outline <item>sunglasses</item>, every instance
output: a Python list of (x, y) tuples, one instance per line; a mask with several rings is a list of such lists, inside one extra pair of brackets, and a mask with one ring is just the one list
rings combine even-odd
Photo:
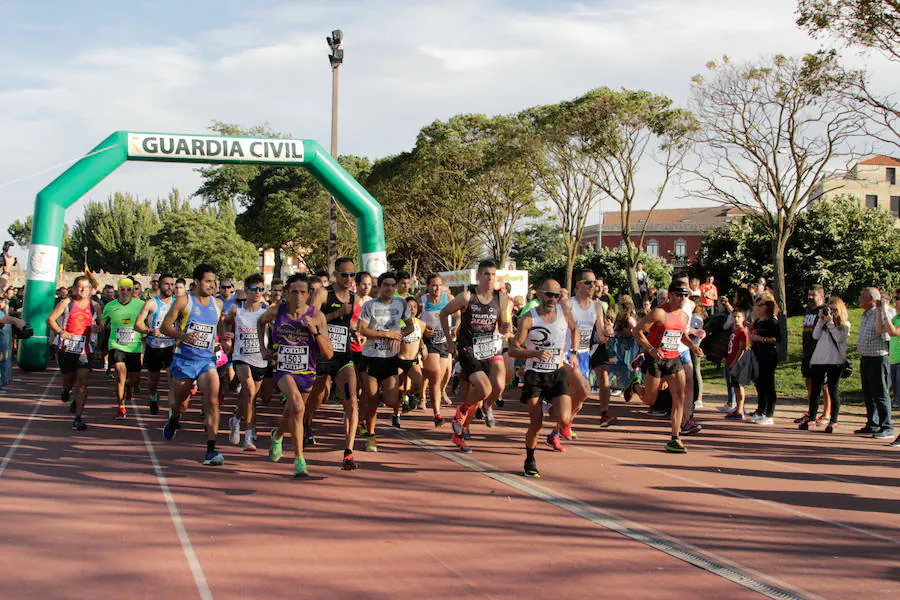
[(246, 289), (252, 292), (264, 292), (265, 288), (262, 286), (250, 286)]
[(355, 272), (341, 272), (337, 274), (339, 275), (346, 278), (352, 278), (356, 276), (358, 274)]
[(685, 298), (689, 297), (689, 295), (688, 293), (684, 293), (678, 292), (680, 293), (673, 293), (672, 295), (679, 297)]
[(597, 284), (597, 280), (580, 280), (579, 282), (580, 284), (593, 285)]
[(234, 286), (232, 285), (222, 285), (221, 288), (224, 289), (233, 289)]
[(562, 295), (560, 293), (547, 291), (542, 292), (546, 297), (551, 298), (558, 298)]

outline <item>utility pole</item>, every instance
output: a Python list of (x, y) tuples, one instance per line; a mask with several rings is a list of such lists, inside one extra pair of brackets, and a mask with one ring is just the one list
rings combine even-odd
[[(340, 48), (344, 33), (339, 29), (331, 31), (331, 35), (325, 38), (331, 50), (329, 57), (332, 73), (332, 107), (331, 140), (330, 152), (333, 158), (337, 159), (338, 155), (337, 139), (338, 131), (338, 70), (342, 63), (344, 50)], [(328, 224), (328, 242), (327, 246), (328, 258), (328, 267), (329, 273), (333, 272), (337, 256), (337, 206), (335, 198), (331, 196), (329, 201)]]

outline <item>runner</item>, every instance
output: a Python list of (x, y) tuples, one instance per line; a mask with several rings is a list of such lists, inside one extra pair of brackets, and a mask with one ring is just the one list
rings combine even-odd
[[(175, 339), (162, 335), (160, 328), (164, 319), (172, 305), (175, 279), (172, 275), (164, 274), (157, 278), (157, 294), (145, 302), (135, 324), (136, 331), (147, 334), (146, 342), (147, 346), (144, 355), (144, 368), (148, 371), (149, 387), (149, 408), (150, 414), (155, 415), (159, 413), (159, 395), (158, 390), (161, 370), (170, 368), (173, 356)], [(149, 326), (147, 320), (150, 316)]]
[[(262, 383), (260, 387), (259, 398), (263, 404), (268, 404), (271, 400), (275, 388), (274, 379), (273, 380), (275, 363), (274, 359), (267, 360), (267, 365)], [(268, 304), (269, 307), (278, 305), (282, 303), (283, 299), (284, 284), (282, 280), (278, 278), (273, 278), (270, 285)], [(267, 332), (266, 339), (267, 349), (272, 350), (272, 334), (270, 325)]]
[[(443, 290), (443, 282), (441, 276), (435, 273), (429, 276), (427, 280), (427, 293), (421, 296), (419, 301), (422, 320), (426, 326), (423, 334), (425, 347), (427, 352), (423, 362), (425, 376), (428, 381), (428, 393), (431, 398), (435, 427), (441, 427), (444, 422), (440, 412), (444, 391), (449, 383), (452, 370), (452, 362), (448, 347), (447, 336), (441, 326), (440, 311), (454, 298)], [(457, 314), (452, 317), (457, 318)]]
[(687, 452), (680, 438), (681, 426), (685, 396), (685, 380), (684, 369), (678, 348), (680, 342), (694, 350), (699, 356), (703, 356), (703, 351), (692, 343), (687, 332), (688, 317), (682, 309), (691, 292), (689, 288), (673, 283), (669, 288), (668, 299), (666, 303), (650, 312), (639, 320), (634, 330), (634, 337), (648, 356), (644, 393), (641, 398), (645, 404), (652, 405), (655, 401), (662, 382), (667, 383), (672, 396), (671, 423), (672, 438), (665, 446), (666, 451), (676, 453)]
[(309, 396), (304, 417), (305, 444), (315, 445), (316, 441), (312, 427), (313, 415), (331, 391), (332, 384), (336, 385), (344, 408), (343, 416), (345, 448), (342, 466), (343, 470), (353, 470), (357, 468), (353, 455), (359, 417), (357, 398), (358, 382), (351, 349), (353, 315), (357, 313), (357, 297), (351, 290), (351, 285), (357, 275), (353, 260), (347, 257), (340, 257), (335, 261), (334, 284), (325, 294), (319, 294), (321, 303), (315, 306), (324, 314), (327, 325), (327, 331), (334, 353), (331, 359), (317, 361), (315, 383)]
[(118, 298), (105, 306), (102, 315), (103, 322), (110, 328), (109, 346), (109, 363), (115, 372), (117, 391), (117, 419), (124, 419), (126, 415), (125, 402), (132, 399), (132, 389), (140, 383), (142, 341), (140, 335), (134, 330), (137, 319), (143, 307), (143, 301), (133, 298), (134, 282), (127, 276), (118, 281)]
[(451, 440), (463, 452), (471, 452), (464, 439), (477, 406), (484, 401), (484, 420), (490, 427), (495, 423), (492, 408), (505, 387), (505, 367), (503, 359), (501, 337), (497, 335), (498, 327), (500, 335), (508, 334), (511, 326), (508, 296), (495, 288), (497, 267), (493, 260), (482, 260), (478, 266), (478, 284), (474, 289), (465, 291), (446, 305), (440, 312), (440, 320), (443, 331), (450, 331), (449, 316), (460, 311), (460, 324), (456, 332), (456, 345), (450, 345), (451, 352), (457, 356), (468, 386), (463, 402), (459, 406), (451, 423), (453, 430)]
[[(230, 346), (225, 353), (227, 362), (220, 369), (220, 382), (218, 398), (219, 404), (223, 405), (225, 401), (225, 391), (232, 383), (235, 379), (235, 371), (232, 361), (231, 350)], [(220, 291), (218, 298), (221, 302), (222, 306), (222, 314), (223, 318), (237, 302), (237, 296), (235, 293), (235, 285), (233, 280), (229, 278), (225, 278), (221, 282), (219, 287)]]
[(187, 292), (187, 281), (183, 278), (179, 278), (175, 280), (174, 294), (175, 298), (185, 296)]
[(418, 302), (414, 296), (408, 296), (406, 300), (410, 311), (410, 320), (415, 323), (412, 332), (402, 338), (398, 355), (398, 367), (400, 374), (399, 384), (402, 398), (400, 407), (395, 408), (392, 423), (393, 427), (400, 428), (400, 410), (408, 411), (420, 404), (423, 391), (424, 380), (420, 363), (420, 356), (424, 348), (422, 344), (424, 323), (417, 318)]
[(563, 365), (564, 351), (567, 335), (570, 335), (573, 363), (578, 352), (580, 340), (579, 329), (571, 313), (560, 304), (561, 290), (559, 283), (552, 279), (544, 282), (538, 296), (540, 304), (519, 320), (519, 327), (510, 347), (510, 353), (513, 357), (526, 359), (524, 384), (521, 399), (528, 407), (529, 417), (529, 426), (526, 433), (526, 457), (524, 465), (524, 474), (529, 477), (540, 478), (534, 455), (543, 421), (543, 401), (551, 404), (549, 415), (556, 420), (556, 429), (548, 435), (548, 443), (556, 450), (562, 451), (552, 441), (558, 441), (559, 431), (568, 426), (572, 417), (572, 402)]
[[(364, 305), (361, 311), (359, 322), (359, 331), (366, 339), (362, 353), (361, 370), (363, 416), (366, 426), (366, 451), (378, 452), (375, 432), (380, 389), (384, 404), (391, 409), (400, 407), (400, 397), (398, 385), (398, 365), (397, 358), (401, 339), (413, 332), (414, 325), (407, 301), (395, 296), (397, 276), (394, 272), (385, 272), (378, 277), (378, 296)], [(407, 323), (401, 331), (401, 321)]]
[(276, 358), (274, 382), (287, 399), (279, 424), (272, 430), (269, 457), (271, 461), (278, 462), (283, 454), (283, 435), (288, 432), (292, 435), (295, 453), (294, 478), (306, 477), (309, 473), (303, 454), (303, 420), (305, 404), (314, 383), (317, 359), (320, 355), (325, 361), (333, 356), (333, 348), (327, 332), (327, 325), (324, 315), (316, 308), (307, 304), (311, 288), (306, 274), (300, 273), (291, 276), (286, 282), (287, 302), (270, 306), (257, 321), (257, 337), (263, 339), (268, 324), (272, 322), (274, 354), (267, 349), (263, 358)]
[(365, 342), (365, 338), (359, 334), (358, 329), (359, 317), (363, 305), (372, 299), (371, 294), (373, 286), (373, 280), (371, 275), (365, 271), (357, 272), (356, 281), (356, 293), (358, 298), (351, 321), (351, 325), (355, 334), (351, 342), (351, 351), (355, 365), (358, 369), (361, 362), (363, 346)]
[(215, 268), (205, 263), (197, 266), (193, 273), (194, 282), (193, 291), (175, 299), (160, 328), (162, 334), (174, 338), (176, 342), (173, 358), (169, 371), (171, 382), (169, 392), (169, 418), (163, 429), (163, 435), (166, 440), (172, 440), (180, 426), (180, 417), (186, 411), (191, 395), (190, 390), (195, 380), (202, 397), (207, 443), (203, 464), (209, 466), (222, 466), (225, 458), (215, 449), (219, 422), (219, 406), (217, 400), (219, 383), (214, 352), (217, 327), (220, 323), (221, 301), (213, 297), (216, 286)]
[(396, 270), (397, 282), (395, 296), (405, 299), (410, 295), (411, 281), (411, 277), (410, 273), (404, 270)]
[(244, 281), (244, 290), (248, 298), (240, 305), (234, 303), (224, 317), (224, 326), (227, 331), (233, 332), (233, 362), (237, 377), (241, 385), (235, 414), (229, 419), (230, 441), (234, 446), (240, 444), (241, 434), (241, 419), (247, 426), (242, 447), (244, 451), (255, 451), (256, 429), (255, 398), (269, 363), (262, 356), (257, 324), (258, 320), (268, 307), (263, 300), (265, 291), (263, 275), (258, 273), (248, 276)]
[[(84, 431), (87, 427), (83, 418), (87, 395), (87, 389), (91, 365), (91, 356), (96, 350), (95, 346), (98, 334), (103, 328), (100, 304), (90, 299), (90, 282), (87, 276), (82, 275), (75, 278), (72, 287), (72, 296), (61, 300), (47, 318), (48, 328), (60, 336), (60, 348), (57, 361), (63, 376), (63, 390), (61, 398), (64, 402), (69, 401), (70, 391), (75, 391), (71, 409), (75, 414), (72, 426), (74, 431)], [(24, 322), (17, 319), (16, 327), (24, 327)], [(56, 322), (62, 317), (62, 325)]]

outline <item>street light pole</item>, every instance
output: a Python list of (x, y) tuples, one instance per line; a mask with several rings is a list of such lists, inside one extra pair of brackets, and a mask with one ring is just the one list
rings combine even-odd
[[(331, 144), (330, 151), (333, 158), (337, 159), (338, 155), (337, 141), (338, 123), (338, 69), (343, 61), (343, 51), (340, 47), (344, 36), (340, 29), (335, 29), (326, 39), (331, 51), (329, 58), (332, 70), (332, 110), (331, 133)], [(337, 205), (336, 200), (332, 195), (329, 202), (328, 223), (328, 242), (327, 247), (329, 272), (333, 271), (337, 256)]]

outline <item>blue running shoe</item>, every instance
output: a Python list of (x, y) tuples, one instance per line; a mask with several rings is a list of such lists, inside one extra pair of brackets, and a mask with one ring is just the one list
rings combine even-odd
[(163, 431), (163, 436), (166, 441), (171, 441), (175, 436), (178, 428), (176, 424), (169, 418), (164, 426)]
[(219, 453), (215, 451), (208, 451), (205, 456), (203, 461), (203, 465), (208, 466), (220, 466), (224, 465), (225, 460), (223, 456)]

